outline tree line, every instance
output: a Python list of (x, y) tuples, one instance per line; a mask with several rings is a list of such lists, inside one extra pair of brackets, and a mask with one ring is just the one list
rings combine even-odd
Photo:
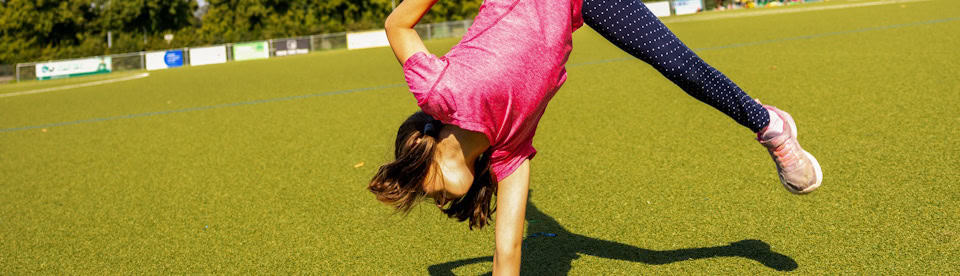
[[(380, 28), (395, 4), (402, 0), (207, 0), (203, 1), (191, 0), (0, 0), (0, 64), (80, 57), (246, 41)], [(423, 19), (425, 23), (466, 19), (475, 16), (483, 0), (440, 0)], [(173, 41), (164, 41), (164, 35), (173, 35)], [(108, 48), (108, 32), (110, 36), (110, 44)]]

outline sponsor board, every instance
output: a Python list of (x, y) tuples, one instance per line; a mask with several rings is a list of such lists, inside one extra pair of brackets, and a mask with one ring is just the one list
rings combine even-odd
[(290, 55), (305, 54), (310, 51), (310, 38), (301, 38), (297, 39), (276, 40), (272, 41), (273, 47), (275, 49), (274, 56), (285, 56)]
[(147, 53), (145, 58), (146, 62), (145, 66), (147, 70), (154, 70), (165, 69), (169, 68), (180, 67), (184, 65), (184, 50), (170, 50), (168, 51), (163, 51), (153, 52)]
[(702, 0), (673, 0), (674, 11), (676, 15), (681, 15), (697, 13), (703, 9), (703, 5)]
[(352, 50), (353, 49), (358, 49), (380, 47), (384, 47), (389, 46), (385, 30), (376, 30), (374, 31), (360, 32), (347, 34), (347, 48)]
[(227, 61), (226, 48), (223, 44), (218, 46), (205, 47), (197, 48), (193, 48), (189, 49), (190, 65), (195, 66), (211, 64), (215, 64), (224, 63)]
[(111, 72), (112, 64), (112, 57), (93, 57), (91, 58), (59, 61), (35, 64), (36, 76), (38, 80), (43, 80), (72, 77), (96, 74), (107, 73)]
[(239, 43), (233, 45), (233, 60), (237, 61), (269, 58), (269, 44), (265, 41), (259, 41), (255, 42)]
[(671, 15), (670, 4), (669, 2), (664, 1), (662, 2), (656, 2), (644, 3), (647, 7), (655, 16), (660, 17), (665, 17)]

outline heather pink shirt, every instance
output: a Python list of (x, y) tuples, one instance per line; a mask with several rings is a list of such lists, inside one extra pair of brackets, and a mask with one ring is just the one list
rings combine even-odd
[(510, 175), (525, 159), (532, 158), (537, 153), (532, 144), (537, 125), (549, 101), (566, 79), (565, 64), (572, 48), (571, 33), (584, 24), (580, 14), (581, 0), (485, 0), (479, 13), (461, 41), (441, 58), (421, 52), (410, 57), (404, 65), (404, 74), (410, 89), (423, 111), (446, 124), (452, 124), (468, 130), (484, 133), (491, 144), (491, 167), (498, 181)]

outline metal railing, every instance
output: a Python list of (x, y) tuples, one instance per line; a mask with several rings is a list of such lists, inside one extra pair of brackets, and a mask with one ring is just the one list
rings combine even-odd
[[(297, 37), (279, 38), (264, 40), (268, 42), (270, 57), (282, 56), (307, 52), (347, 49), (347, 31), (338, 33), (329, 33)], [(464, 35), (469, 27), (474, 22), (471, 20), (456, 21), (417, 25), (415, 28), (424, 40), (458, 37)], [(183, 50), (186, 54), (190, 48), (176, 48), (107, 55), (103, 57), (111, 57), (111, 72), (115, 72), (135, 70), (146, 70), (146, 57), (147, 53), (174, 50)], [(37, 65), (56, 61), (56, 60), (47, 61), (19, 63), (15, 66), (9, 65), (0, 65), (0, 83), (14, 79), (18, 82), (25, 80), (37, 79), (36, 70)], [(213, 45), (218, 46), (222, 45), (226, 47), (227, 61), (233, 61), (233, 46), (242, 42)], [(183, 66), (189, 66), (189, 55), (184, 54)], [(199, 45), (194, 48), (203, 46)], [(8, 70), (4, 70), (5, 66)]]
[(465, 20), (463, 21), (447, 22), (430, 24), (418, 25), (414, 28), (424, 40), (444, 38), (455, 37), (459, 37), (465, 34), (467, 30), (472, 23), (472, 20)]
[(12, 65), (0, 65), (0, 84), (4, 83), (9, 82), (15, 79), (15, 74), (16, 66), (11, 64)]

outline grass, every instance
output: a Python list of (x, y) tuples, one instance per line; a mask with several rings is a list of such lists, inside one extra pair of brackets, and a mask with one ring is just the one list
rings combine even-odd
[[(669, 25), (691, 48), (757, 98), (790, 112), (798, 120), (803, 146), (817, 156), (825, 172), (824, 186), (809, 196), (793, 196), (779, 186), (771, 160), (746, 129), (683, 93), (644, 63), (631, 59), (585, 27), (575, 34), (568, 81), (552, 101), (537, 132), (527, 233), (556, 233), (556, 237), (532, 237), (525, 240), (523, 269), (530, 274), (639, 274), (644, 273), (751, 274), (784, 271), (811, 274), (956, 274), (960, 265), (959, 151), (960, 95), (957, 5), (953, 0), (934, 0), (863, 7), (673, 23)], [(388, 48), (335, 52), (156, 71), (144, 79), (0, 99), (0, 274), (228, 273), (411, 274), (479, 274), (489, 271), (493, 243), (492, 226), (476, 232), (444, 217), (427, 203), (406, 216), (394, 215), (363, 189), (378, 165), (389, 159), (396, 126), (417, 107)], [(440, 54), (457, 41), (440, 39), (427, 45)], [(83, 79), (31, 83), (46, 87)], [(863, 1), (831, 1), (810, 6)], [(27, 89), (3, 85), (0, 91)]]

